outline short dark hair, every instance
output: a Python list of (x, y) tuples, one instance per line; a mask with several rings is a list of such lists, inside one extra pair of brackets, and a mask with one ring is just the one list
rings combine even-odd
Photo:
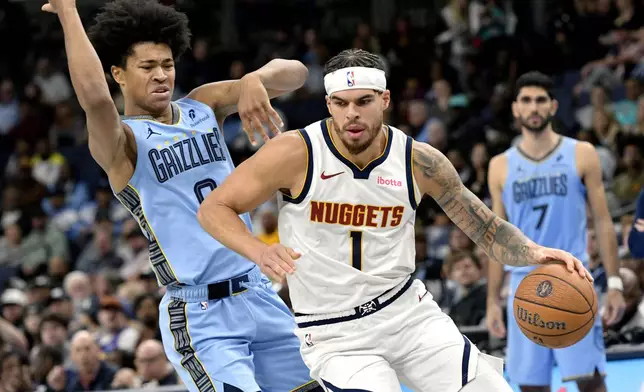
[(69, 320), (64, 316), (60, 314), (52, 312), (47, 312), (43, 317), (40, 322), (39, 327), (39, 332), (41, 331), (45, 323), (52, 323), (61, 326), (66, 329), (68, 328)]
[(348, 49), (341, 52), (326, 62), (324, 69), (324, 75), (328, 74), (343, 68), (352, 67), (364, 67), (373, 68), (385, 71), (385, 65), (382, 59), (378, 56), (362, 49)]
[(446, 258), (444, 264), (447, 273), (450, 274), (452, 270), (454, 265), (459, 262), (466, 259), (471, 259), (476, 268), (480, 270), (482, 266), (480, 259), (474, 254), (476, 253), (465, 250), (453, 250)]
[(536, 87), (544, 89), (547, 93), (550, 98), (553, 99), (553, 93), (554, 83), (550, 77), (540, 72), (536, 71), (531, 71), (520, 76), (517, 80), (515, 90), (515, 95), (514, 99), (516, 100), (522, 88), (527, 87)]
[(127, 57), (132, 54), (133, 46), (138, 43), (149, 42), (166, 44), (170, 47), (174, 59), (178, 60), (190, 46), (191, 33), (186, 15), (169, 6), (162, 5), (155, 0), (115, 0), (105, 5), (102, 10), (95, 18), (95, 23), (89, 30), (88, 34), (92, 43), (100, 58), (105, 70), (109, 71), (110, 67), (115, 65), (125, 68)]

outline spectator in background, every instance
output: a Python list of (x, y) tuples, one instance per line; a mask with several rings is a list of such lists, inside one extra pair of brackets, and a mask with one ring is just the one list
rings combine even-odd
[(25, 314), (25, 308), (28, 303), (28, 298), (21, 290), (15, 289), (6, 289), (0, 298), (1, 317), (16, 327), (21, 328), (23, 324), (23, 318)]
[(594, 113), (599, 111), (606, 112), (612, 112), (612, 103), (610, 97), (610, 90), (606, 87), (600, 84), (593, 86), (590, 93), (590, 104), (584, 106), (576, 111), (575, 116), (582, 129), (591, 129), (594, 121), (593, 122)]
[(24, 247), (24, 239), (29, 233), (31, 229), (31, 224), (28, 217), (24, 213), (20, 213), (20, 215), (15, 222), (7, 224), (4, 228), (4, 236), (0, 238), (0, 266), (9, 268), (10, 274), (20, 273), (21, 267), (21, 262), (25, 253), (33, 251)]
[(644, 336), (637, 338), (630, 334), (637, 331), (641, 334), (644, 330), (644, 309), (643, 292), (639, 284), (637, 276), (633, 271), (627, 268), (620, 268), (619, 272), (624, 285), (624, 295), (626, 306), (623, 318), (617, 323), (611, 326), (605, 326), (608, 330), (609, 336), (611, 331), (613, 332), (612, 336), (622, 343), (644, 343)]
[(134, 219), (127, 222), (133, 222), (124, 231), (122, 241), (118, 246), (117, 253), (120, 258), (123, 259), (123, 264), (120, 270), (121, 277), (125, 280), (131, 280), (136, 279), (142, 274), (148, 271), (150, 267), (149, 254), (149, 242)]
[(644, 94), (639, 97), (637, 103), (638, 102), (636, 123), (632, 129), (633, 133), (644, 137)]
[(134, 312), (136, 319), (136, 323), (135, 325), (140, 334), (142, 340), (154, 339), (161, 340), (161, 336), (158, 323), (159, 317), (159, 301), (158, 296), (148, 293), (144, 293), (136, 298), (133, 303)]
[(0, 353), (0, 392), (29, 392), (33, 391), (33, 387), (27, 358), (15, 351), (7, 351)]
[(136, 351), (135, 359), (136, 369), (142, 379), (144, 388), (151, 388), (161, 386), (167, 386), (180, 384), (176, 373), (167, 359), (164, 352), (163, 347), (161, 342), (157, 340), (145, 340), (139, 346)]
[(48, 134), (51, 145), (60, 150), (66, 149), (68, 150), (81, 142), (85, 142), (87, 138), (83, 118), (77, 115), (69, 102), (62, 102), (56, 105), (53, 123)]
[(490, 158), (486, 144), (481, 142), (474, 145), (471, 151), (471, 162), (473, 171), (471, 184), (469, 188), (478, 198), (489, 204), (490, 196), (487, 181), (487, 177), (489, 161)]
[(44, 274), (48, 274), (57, 278), (62, 278), (69, 269), (70, 255), (69, 246), (63, 232), (57, 226), (50, 222), (47, 216), (39, 205), (37, 204), (25, 213), (31, 219), (31, 230), (24, 240), (24, 247), (30, 250), (24, 254), (22, 262), (23, 275), (30, 276)]
[(632, 203), (636, 200), (638, 194), (644, 185), (644, 158), (642, 152), (642, 147), (638, 141), (634, 140), (630, 140), (624, 143), (622, 155), (622, 163), (625, 171), (616, 177), (614, 183), (614, 193), (623, 204)]
[(101, 359), (101, 353), (99, 347), (94, 340), (89, 332), (85, 331), (79, 331), (73, 337), (71, 343), (71, 357), (76, 369), (65, 369), (60, 366), (55, 366), (49, 374), (47, 378), (47, 382), (49, 389), (55, 392), (100, 391), (110, 390), (116, 370)]
[(633, 224), (632, 228), (628, 236), (628, 247), (633, 257), (638, 258), (644, 258), (644, 187), (642, 187), (637, 201)]
[(617, 138), (621, 130), (619, 124), (612, 113), (604, 110), (598, 110), (593, 113), (592, 130), (594, 134), (602, 144), (615, 153), (617, 150)]
[(115, 297), (106, 296), (101, 298), (98, 316), (99, 324), (99, 330), (96, 336), (97, 342), (101, 349), (108, 357), (112, 354), (118, 351), (133, 355), (137, 344), (141, 335), (138, 330), (128, 325), (128, 318), (120, 301)]
[(445, 262), (445, 272), (449, 280), (448, 284), (449, 296), (448, 305), (450, 317), (453, 319), (457, 326), (469, 326), (480, 325), (485, 316), (486, 309), (487, 287), (482, 271), (479, 259), (471, 251), (455, 251), (450, 254)]
[(625, 81), (626, 96), (625, 99), (618, 101), (613, 104), (613, 109), (616, 119), (622, 128), (629, 130), (633, 128), (637, 121), (637, 101), (641, 93), (640, 83), (637, 79), (631, 78)]
[(270, 245), (274, 244), (279, 243), (278, 223), (277, 216), (272, 209), (267, 209), (261, 213), (261, 221), (263, 232), (258, 235), (258, 238), (265, 243)]
[(53, 106), (59, 103), (69, 100), (72, 96), (72, 91), (70, 83), (66, 76), (61, 71), (54, 69), (51, 63), (51, 60), (45, 57), (42, 57), (37, 61), (33, 83), (39, 87), (42, 92), (42, 101), (48, 105)]
[(39, 392), (42, 391), (47, 391), (47, 376), (55, 366), (63, 366), (64, 360), (62, 352), (54, 347), (44, 345), (40, 345), (33, 348), (29, 356), (30, 369), (34, 384), (34, 390)]
[(9, 79), (3, 79), (0, 83), (0, 136), (7, 135), (12, 128), (17, 124), (20, 118), (19, 106), (19, 102), (15, 95), (14, 83)]
[(36, 141), (35, 152), (30, 163), (32, 167), (32, 174), (33, 178), (43, 185), (53, 190), (55, 184), (58, 182), (62, 169), (62, 167), (65, 163), (65, 157), (61, 154), (53, 150), (48, 139), (44, 138)]

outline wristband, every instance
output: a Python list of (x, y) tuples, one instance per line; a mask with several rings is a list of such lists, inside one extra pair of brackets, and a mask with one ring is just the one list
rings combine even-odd
[(618, 276), (609, 276), (607, 280), (607, 285), (608, 289), (613, 289), (621, 291), (623, 291), (623, 284), (622, 279)]

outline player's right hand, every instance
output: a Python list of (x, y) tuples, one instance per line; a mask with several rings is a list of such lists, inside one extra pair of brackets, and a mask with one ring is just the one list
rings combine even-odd
[(289, 248), (288, 248), (278, 243), (270, 246), (263, 252), (258, 263), (262, 272), (272, 280), (278, 282), (282, 282), (287, 274), (291, 274), (295, 272), (295, 261), (302, 255)]
[(53, 13), (57, 13), (64, 8), (73, 8), (77, 5), (75, 0), (49, 0), (48, 3), (43, 5), (41, 9), (43, 11)]
[(487, 327), (491, 335), (497, 338), (504, 338), (506, 335), (506, 330), (505, 325), (503, 319), (503, 311), (500, 305), (496, 304), (488, 304), (486, 312), (486, 321)]

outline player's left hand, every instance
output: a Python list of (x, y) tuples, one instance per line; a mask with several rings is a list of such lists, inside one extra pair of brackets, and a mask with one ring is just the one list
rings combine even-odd
[(538, 246), (533, 252), (533, 259), (530, 264), (535, 264), (540, 265), (540, 264), (565, 263), (568, 270), (572, 273), (576, 271), (582, 277), (587, 279), (592, 283), (594, 279), (589, 271), (584, 267), (582, 262), (571, 254), (562, 250)]
[(266, 132), (266, 128), (270, 129), (271, 133), (275, 135), (279, 134), (283, 123), (276, 111), (272, 108), (269, 95), (259, 77), (252, 74), (248, 74), (241, 78), (241, 89), (239, 99), (237, 106), (239, 115), (242, 122), (242, 126), (252, 144), (256, 146), (255, 136), (257, 132), (266, 142), (270, 137)]
[(603, 321), (609, 326), (613, 325), (621, 320), (624, 314), (626, 306), (622, 291), (614, 289), (609, 289), (606, 295), (605, 306), (603, 316)]

